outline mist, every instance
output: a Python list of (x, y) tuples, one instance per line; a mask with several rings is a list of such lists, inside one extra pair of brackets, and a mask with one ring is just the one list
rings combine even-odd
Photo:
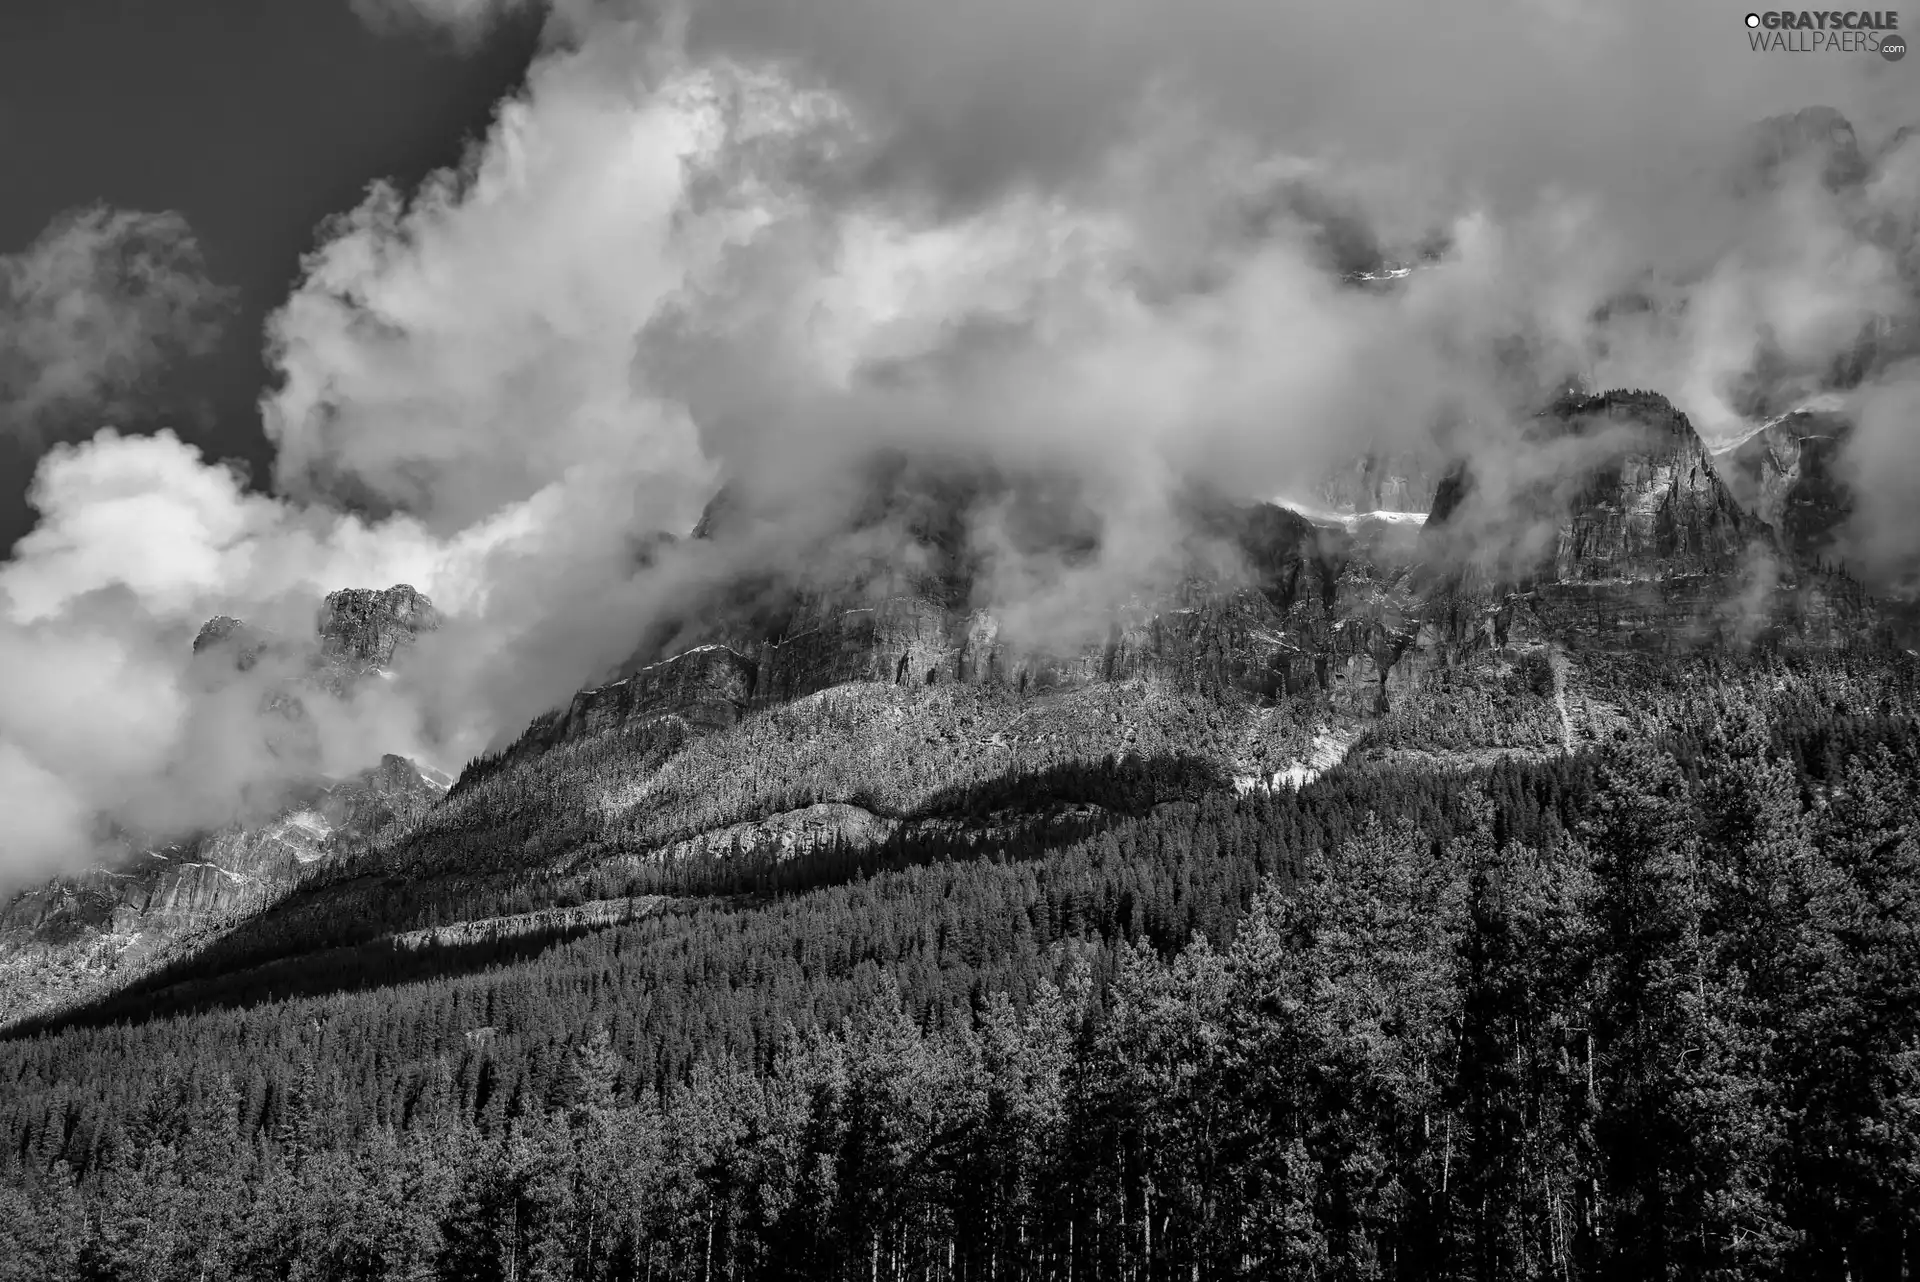
[[(1749, 51), (1736, 15), (1646, 3), (1604, 7), (1480, 0), (1445, 11), (1394, 3), (1282, 10), (1228, 0), (1032, 5), (709, 0), (674, 9), (562, 0), (525, 82), (462, 161), (409, 192), (383, 184), (324, 227), (264, 339), (276, 375), (259, 408), (278, 461), (266, 495), (173, 437), (97, 436), (47, 451), (32, 483), (41, 522), (1, 571), (0, 802), (13, 813), (0, 878), (93, 859), (101, 816), (144, 830), (228, 821), (264, 783), (221, 745), (265, 734), (247, 698), (212, 699), (190, 674), (191, 637), (215, 613), (299, 635), (325, 590), (413, 583), (450, 616), (393, 683), (330, 712), (323, 771), (341, 774), (400, 750), (447, 771), (643, 651), (686, 641), (744, 574), (828, 581), (910, 542), (896, 526), (854, 527), (868, 464), (884, 455), (1004, 483), (966, 513), (963, 537), (984, 568), (973, 603), (1029, 644), (1069, 643), (1180, 573), (1180, 490), (1198, 482), (1247, 500), (1300, 492), (1359, 452), (1404, 450), (1495, 458), (1530, 485), (1565, 461), (1535, 453), (1520, 423), (1566, 380), (1665, 391), (1710, 438), (1732, 437), (1757, 412), (1828, 387), (1835, 362), (1854, 358), (1863, 458), (1905, 458), (1916, 301), (1915, 139), (1892, 145), (1909, 69), (1871, 58), (1772, 58)], [(1755, 162), (1753, 122), (1820, 102), (1845, 111), (1871, 164), (1836, 184), (1818, 144)], [(439, 24), (466, 41), (523, 5), (358, 0), (370, 22)], [(1871, 469), (1882, 515), (1920, 496), (1912, 466)], [(1392, 290), (1355, 289), (1342, 274), (1392, 260), (1422, 264)], [(737, 515), (710, 539), (685, 538), (722, 484)], [(1034, 513), (1053, 512), (1085, 547), (1067, 556)], [(72, 682), (91, 692), (75, 704), (45, 696)]]
[(92, 432), (101, 422), (136, 409), (153, 397), (156, 379), (170, 364), (207, 353), (218, 339), (231, 306), (231, 291), (211, 280), (196, 236), (178, 213), (119, 210), (94, 205), (59, 215), (23, 250), (0, 255), (0, 434), (29, 449), (75, 431)]

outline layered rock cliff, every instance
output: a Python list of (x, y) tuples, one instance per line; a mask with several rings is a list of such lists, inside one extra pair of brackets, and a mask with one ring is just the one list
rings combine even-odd
[(250, 915), (273, 903), (298, 882), (304, 870), (351, 850), (366, 849), (387, 834), (420, 817), (447, 789), (446, 776), (391, 754), (378, 765), (345, 779), (301, 788), (278, 813), (259, 823), (237, 823), (192, 839), (132, 851), (123, 859), (20, 892), (0, 907), (0, 1027), (29, 1013), (42, 1013), (125, 983), (188, 946), (196, 935)]
[[(1566, 399), (1537, 421), (1535, 437), (1571, 447), (1581, 465), (1517, 489), (1477, 499), (1471, 474), (1459, 473), (1444, 484), (1426, 528), (1438, 564), (1449, 566), (1428, 595), (1424, 620), (1434, 641), (1457, 651), (1506, 645), (1520, 634), (1576, 647), (1668, 651), (1710, 645), (1743, 647), (1757, 641), (1824, 646), (1882, 643), (1879, 613), (1857, 586), (1782, 546), (1772, 525), (1742, 507), (1683, 414), (1654, 393), (1616, 393)], [(1508, 532), (1494, 546), (1521, 546), (1530, 554), (1496, 567), (1466, 551), (1485, 542), (1488, 529)]]
[(410, 585), (402, 584), (380, 591), (353, 588), (328, 594), (319, 613), (315, 629), (321, 643), (321, 653), (328, 661), (348, 669), (364, 671), (391, 666), (397, 654), (413, 643), (420, 633), (437, 629), (443, 620), (430, 600)]
[[(560, 739), (674, 713), (698, 727), (728, 725), (750, 710), (850, 682), (991, 684), (1027, 695), (1142, 677), (1265, 700), (1307, 698), (1336, 720), (1377, 715), (1439, 671), (1523, 645), (1646, 651), (1767, 641), (1814, 645), (1850, 644), (1872, 637), (1878, 617), (1855, 585), (1825, 574), (1740, 503), (1684, 415), (1657, 394), (1564, 395), (1532, 422), (1515, 450), (1534, 459), (1533, 471), (1498, 477), (1458, 469), (1436, 485), (1426, 524), (1315, 520), (1273, 504), (1231, 503), (1218, 496), (1190, 496), (1182, 510), (1187, 570), (1149, 596), (1113, 604), (1097, 632), (1069, 645), (1038, 646), (1012, 634), (983, 593), (965, 507), (983, 491), (952, 486), (930, 505), (927, 491), (882, 496), (878, 511), (906, 506), (920, 513), (891, 560), (834, 584), (802, 584), (769, 609), (765, 583), (754, 585), (758, 613), (734, 611), (699, 644), (645, 661), (578, 696), (552, 731)], [(1413, 481), (1382, 460), (1355, 468), (1358, 502), (1407, 501)], [(721, 499), (697, 536), (722, 537), (729, 499)], [(893, 472), (889, 482), (913, 487), (911, 474)]]
[[(551, 729), (554, 737), (593, 733), (670, 712), (701, 726), (727, 725), (754, 707), (787, 702), (847, 683), (992, 685), (1030, 695), (1106, 681), (1155, 676), (1191, 689), (1234, 689), (1265, 698), (1318, 690), (1332, 699), (1354, 681), (1362, 710), (1378, 699), (1374, 688), (1405, 642), (1407, 603), (1394, 595), (1406, 572), (1370, 533), (1325, 528), (1273, 504), (1236, 505), (1215, 496), (1192, 496), (1183, 507), (1186, 572), (1172, 576), (1152, 597), (1120, 600), (1076, 635), (1035, 638), (1012, 631), (990, 602), (977, 557), (965, 539), (968, 491), (953, 490), (954, 505), (926, 508), (927, 519), (906, 527), (895, 555), (835, 583), (804, 583), (755, 612), (717, 610), (735, 617), (699, 645), (633, 665), (617, 678), (582, 692)], [(923, 492), (878, 505), (919, 507)], [(699, 534), (714, 538), (718, 518), (709, 517)], [(767, 601), (763, 584), (746, 594)]]

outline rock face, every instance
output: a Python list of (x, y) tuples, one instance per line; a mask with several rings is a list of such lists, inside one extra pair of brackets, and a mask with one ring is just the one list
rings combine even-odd
[(325, 657), (350, 667), (379, 668), (391, 665), (397, 652), (411, 644), (420, 633), (437, 629), (443, 620), (429, 599), (411, 586), (403, 584), (380, 591), (357, 589), (335, 591), (326, 598), (316, 624)]
[(0, 1027), (124, 983), (167, 957), (194, 933), (255, 912), (282, 896), (308, 868), (347, 850), (363, 848), (397, 825), (417, 818), (444, 794), (448, 780), (401, 757), (389, 755), (377, 766), (343, 780), (302, 788), (272, 817), (255, 825), (236, 824), (198, 838), (133, 852), (125, 862), (57, 880), (20, 893), (0, 907)]
[(297, 703), (299, 687), (314, 686), (342, 695), (357, 681), (387, 671), (422, 634), (438, 629), (443, 619), (429, 599), (408, 584), (381, 590), (354, 589), (334, 592), (324, 599), (311, 638), (290, 638), (263, 631), (230, 616), (217, 616), (202, 626), (193, 643), (196, 666), (215, 683), (228, 673), (269, 669), (265, 674), (291, 687), (283, 692), (283, 702)]
[(1617, 429), (1625, 437), (1590, 467), (1558, 525), (1548, 577), (1558, 582), (1637, 580), (1731, 573), (1759, 531), (1720, 481), (1702, 443), (1685, 418), (1660, 397), (1613, 395), (1563, 401), (1549, 420), (1576, 434)]
[(669, 710), (697, 727), (710, 728), (733, 723), (752, 702), (757, 676), (757, 666), (748, 658), (724, 644), (706, 644), (646, 666), (627, 677), (578, 693), (561, 721), (556, 734), (562, 738), (594, 733)]
[(275, 639), (251, 628), (240, 620), (227, 616), (217, 616), (202, 626), (193, 643), (192, 649), (196, 658), (206, 656), (208, 660), (223, 660), (242, 673), (251, 670), (264, 657), (276, 649)]
[(1581, 647), (1671, 650), (1710, 644), (1744, 645), (1760, 639), (1825, 646), (1876, 638), (1879, 616), (1854, 585), (1782, 550), (1773, 527), (1741, 507), (1684, 416), (1657, 394), (1613, 392), (1601, 396), (1565, 398), (1539, 420), (1538, 431), (1574, 444), (1591, 443), (1568, 489), (1565, 476), (1531, 490), (1500, 496), (1501, 518), (1535, 524), (1537, 558), (1491, 571), (1458, 552), (1478, 540), (1489, 514), (1476, 511), (1471, 479), (1459, 474), (1443, 485), (1424, 534), (1439, 548), (1454, 545), (1439, 561), (1455, 565), (1426, 597), (1427, 635), (1456, 653), (1505, 645), (1525, 635)]
[[(1382, 568), (1361, 554), (1365, 540), (1343, 529), (1326, 529), (1270, 503), (1244, 506), (1195, 495), (1186, 514), (1192, 545), (1187, 573), (1153, 600), (1118, 604), (1103, 625), (1065, 642), (1025, 643), (975, 597), (981, 584), (955, 509), (940, 510), (907, 532), (908, 546), (889, 562), (866, 567), (839, 585), (810, 584), (787, 593), (774, 606), (716, 629), (711, 641), (645, 664), (577, 696), (553, 730), (556, 737), (600, 731), (671, 712), (698, 726), (725, 725), (753, 707), (787, 702), (852, 681), (924, 686), (950, 682), (997, 685), (1030, 694), (1102, 681), (1154, 676), (1205, 689), (1234, 688), (1266, 698), (1315, 690), (1340, 698), (1351, 685), (1363, 710), (1377, 701), (1382, 675), (1408, 641), (1405, 604), (1393, 595), (1405, 569)], [(701, 528), (711, 538), (715, 518)]]
[[(1182, 514), (1189, 541), (1186, 573), (1153, 595), (1113, 606), (1101, 634), (1046, 648), (1022, 643), (982, 601), (963, 508), (978, 492), (961, 485), (930, 504), (926, 490), (880, 503), (919, 511), (895, 556), (832, 584), (806, 584), (767, 609), (766, 584), (754, 585), (757, 613), (735, 610), (698, 645), (646, 663), (576, 697), (555, 734), (588, 734), (672, 713), (697, 727), (727, 724), (749, 710), (848, 682), (997, 684), (1026, 694), (1143, 676), (1266, 700), (1308, 698), (1336, 722), (1381, 713), (1440, 671), (1519, 644), (1660, 651), (1709, 644), (1745, 645), (1762, 639), (1813, 645), (1852, 643), (1878, 626), (1871, 602), (1778, 544), (1773, 526), (1741, 506), (1686, 418), (1657, 394), (1564, 394), (1534, 422), (1527, 449), (1556, 463), (1537, 477), (1491, 486), (1458, 471), (1436, 484), (1427, 522), (1314, 521), (1283, 507), (1192, 495)], [(1386, 460), (1360, 464), (1336, 497), (1358, 503), (1411, 502), (1419, 482)], [(730, 500), (720, 499), (697, 535), (722, 537)]]

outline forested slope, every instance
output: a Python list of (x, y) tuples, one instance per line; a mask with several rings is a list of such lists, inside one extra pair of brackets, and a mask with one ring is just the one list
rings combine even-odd
[[(1295, 793), (1197, 787), (1189, 798), (1118, 804), (1142, 785), (1119, 771), (1081, 786), (1115, 804), (1062, 840), (845, 846), (680, 862), (684, 892), (645, 916), (597, 931), (504, 940), (478, 957), (371, 942), (299, 971), (310, 993), (270, 996), (243, 970), (179, 991), (133, 1023), (87, 1021), (0, 1043), (13, 1276), (646, 1277), (1898, 1276), (1920, 1190), (1904, 1155), (1916, 1151), (1914, 877), (1920, 870), (1920, 748), (1910, 681), (1776, 666), (1673, 695), (1659, 729), (1570, 754), (1435, 771), (1390, 759), (1351, 764)], [(380, 948), (415, 967), (368, 986)]]
[[(328, 846), (247, 916), (180, 936), (132, 981), (14, 1024), (0, 1045), (0, 1276), (38, 1277), (1135, 1279), (1904, 1276), (1920, 1193), (1920, 950), (1920, 668), (1857, 584), (1780, 552), (1767, 527), (1734, 505), (1684, 418), (1657, 396), (1619, 392), (1559, 403), (1533, 429), (1628, 442), (1577, 484), (1500, 499), (1461, 471), (1441, 483), (1418, 563), (1369, 556), (1271, 505), (1201, 508), (1197, 535), (1246, 563), (1184, 580), (1076, 655), (1022, 652), (970, 600), (946, 490), (882, 494), (882, 515), (905, 503), (935, 576), (870, 565), (876, 582), (750, 591), (713, 615), (711, 636), (582, 691), (423, 804), (384, 811), (377, 839)], [(1516, 566), (1459, 546), (1514, 510), (1536, 527), (1538, 558)]]

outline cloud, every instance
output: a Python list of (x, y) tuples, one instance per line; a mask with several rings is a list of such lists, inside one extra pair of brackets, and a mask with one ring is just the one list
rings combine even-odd
[(1857, 424), (1842, 454), (1839, 469), (1853, 497), (1854, 513), (1844, 532), (1852, 559), (1866, 570), (1869, 580), (1913, 594), (1920, 591), (1920, 527), (1912, 517), (1920, 500), (1920, 359), (1898, 366), (1856, 398)]
[(147, 213), (92, 206), (57, 217), (25, 251), (0, 257), (0, 432), (31, 443), (78, 428), (87, 430), (151, 403), (157, 377), (174, 362), (208, 353), (219, 338), (232, 293), (209, 280), (199, 246), (185, 220), (176, 213)]
[(435, 29), (451, 35), (461, 46), (472, 46), (502, 22), (523, 13), (538, 12), (543, 6), (540, 0), (349, 0), (354, 13), (374, 31), (384, 34), (417, 29)]
[[(1669, 389), (1709, 432), (1738, 419), (1739, 384), (1767, 342), (1810, 371), (1909, 300), (1888, 284), (1857, 193), (1835, 193), (1783, 148), (1762, 191), (1733, 182), (1752, 120), (1820, 95), (1877, 122), (1891, 90), (1873, 66), (1769, 62), (1698, 14), (1472, 2), (1438, 22), (1399, 6), (1365, 11), (1395, 38), (1359, 49), (1368, 21), (1205, 0), (1199, 7), (1127, 3), (1095, 22), (1072, 5), (987, 10), (838, 0), (804, 8), (709, 0), (676, 11), (571, 1), (558, 5), (550, 43), (482, 146), (411, 196), (384, 189), (330, 227), (271, 334), (284, 383), (262, 403), (287, 495), (410, 514), (442, 538), (513, 506), (540, 531), (491, 565), (490, 600), (516, 603), (470, 625), (469, 685), (559, 699), (669, 619), (721, 608), (700, 594), (749, 570), (833, 577), (861, 551), (843, 539), (870, 459), (890, 451), (943, 459), (976, 475), (1024, 476), (1093, 514), (1102, 554), (1066, 566), (1008, 536), (1000, 498), (986, 500), (968, 533), (990, 564), (981, 602), (1018, 617), (1090, 611), (1164, 573), (1175, 486), (1198, 478), (1249, 496), (1295, 488), (1359, 448), (1512, 451), (1514, 416), (1564, 378)], [(718, 546), (681, 544), (638, 568), (632, 550), (649, 529), (681, 531), (721, 477), (751, 514)], [(1388, 294), (1346, 288), (1337, 269), (1439, 245), (1443, 260)]]
[[(30, 498), (42, 516), (0, 574), (0, 802), (10, 821), (0, 840), (0, 880), (95, 854), (114, 830), (162, 836), (220, 825), (244, 815), (254, 799), (309, 772), (355, 770), (383, 750), (365, 730), (393, 731), (392, 718), (376, 708), (327, 710), (317, 694), (306, 698), (330, 732), (317, 760), (275, 759), (262, 745), (287, 729), (261, 710), (270, 686), (294, 678), (302, 655), (213, 688), (192, 663), (191, 641), (205, 619), (243, 606), (258, 624), (310, 639), (318, 592), (369, 574), (384, 583), (407, 571), (431, 579), (437, 550), (421, 531), (392, 527), (373, 532), (349, 516), (303, 512), (243, 490), (232, 470), (209, 464), (170, 433), (128, 438), (107, 429), (79, 445), (56, 445), (39, 466)], [(390, 751), (419, 739), (383, 735)]]
[(783, 60), (833, 85), (884, 126), (871, 166), (877, 179), (919, 179), (954, 200), (977, 201), (1008, 186), (1082, 172), (1124, 139), (1143, 88), (1161, 87), (1195, 101), (1210, 118), (1279, 150), (1423, 169), (1441, 184), (1524, 198), (1546, 185), (1596, 186), (1634, 200), (1655, 196), (1673, 170), (1698, 161), (1697, 147), (1772, 111), (1825, 101), (1874, 124), (1907, 90), (1903, 69), (1869, 58), (1772, 58), (1751, 51), (1738, 13), (1643, 0), (1601, 6), (1506, 0), (1463, 0), (1440, 11), (1403, 0), (1283, 7), (1254, 0), (989, 0), (959, 7), (936, 0), (690, 0), (687, 37), (695, 51)]
[[(1179, 573), (1183, 489), (1197, 480), (1245, 497), (1302, 491), (1356, 450), (1456, 451), (1502, 460), (1518, 483), (1549, 483), (1568, 460), (1523, 449), (1514, 422), (1564, 377), (1666, 390), (1711, 429), (1743, 414), (1743, 381), (1769, 358), (1767, 395), (1819, 382), (1865, 329), (1897, 335), (1912, 315), (1914, 244), (1903, 149), (1843, 189), (1789, 157), (1758, 187), (1730, 181), (1746, 124), (1818, 100), (1883, 133), (1902, 82), (1879, 60), (1770, 59), (1749, 51), (1737, 22), (1694, 7), (1469, 0), (1444, 11), (1383, 3), (1291, 9), (1234, 1), (950, 5), (924, 0), (701, 0), (680, 10), (559, 0), (544, 50), (468, 156), (410, 193), (383, 186), (326, 226), (266, 337), (276, 377), (260, 408), (277, 453), (274, 495), (259, 495), (173, 438), (100, 435), (43, 459), (33, 492), (43, 520), (0, 574), (8, 673), (0, 706), (0, 787), (31, 810), (7, 859), (88, 848), (99, 815), (134, 826), (208, 821), (259, 790), (255, 691), (205, 690), (185, 657), (199, 622), (221, 612), (297, 635), (322, 590), (411, 581), (454, 616), (399, 681), (323, 717), (329, 771), (413, 748), (450, 767), (646, 647), (684, 643), (725, 613), (769, 605), (765, 582), (845, 583), (910, 542), (913, 493), (876, 517), (869, 481), (892, 458), (923, 480), (973, 487), (955, 535), (981, 568), (975, 597), (1025, 641), (1052, 643), (1105, 625), (1104, 610)], [(1433, 259), (1390, 291), (1352, 288), (1343, 270), (1422, 253)], [(470, 35), (509, 5), (410, 5)], [(723, 480), (734, 509), (709, 540), (682, 537)], [(1893, 442), (1904, 402), (1888, 401), (1866, 436)], [(1888, 388), (1897, 343), (1865, 379)], [(81, 681), (93, 692), (71, 710), (56, 696)]]
[[(322, 504), (303, 504), (247, 491), (237, 470), (210, 461), (168, 431), (142, 438), (104, 430), (82, 443), (57, 445), (41, 460), (29, 495), (41, 518), (0, 572), (0, 799), (11, 820), (0, 840), (0, 884), (114, 852), (116, 833), (156, 839), (209, 829), (269, 811), (290, 785), (354, 773), (393, 751), (453, 772), (500, 733), (567, 697), (583, 677), (624, 658), (665, 586), (637, 581), (641, 566), (625, 530), (644, 529), (645, 480), (582, 469), (445, 537), (404, 513), (374, 520)], [(404, 583), (415, 585), (455, 617), (400, 662), (392, 680), (368, 681), (338, 698), (302, 679), (313, 653), (318, 600), (338, 587)], [(284, 642), (270, 657), (241, 675), (195, 660), (191, 644), (202, 623), (219, 614), (238, 617)], [(268, 708), (270, 694), (291, 688), (307, 713), (296, 727)]]
[(279, 450), (276, 474), (282, 492), (296, 497), (327, 496), (412, 512), (439, 529), (457, 528), (529, 496), (577, 466), (656, 472), (698, 470), (693, 430), (676, 410), (635, 384), (629, 369), (638, 332), (668, 293), (681, 285), (693, 247), (676, 239), (672, 223), (685, 191), (681, 154), (696, 147), (717, 106), (697, 82), (653, 98), (639, 84), (576, 74), (593, 59), (582, 55), (536, 66), (525, 97), (503, 105), (491, 139), (460, 167), (434, 175), (411, 198), (379, 185), (363, 205), (326, 226), (300, 286), (269, 323), (269, 349), (282, 384), (262, 401), (265, 428)]

